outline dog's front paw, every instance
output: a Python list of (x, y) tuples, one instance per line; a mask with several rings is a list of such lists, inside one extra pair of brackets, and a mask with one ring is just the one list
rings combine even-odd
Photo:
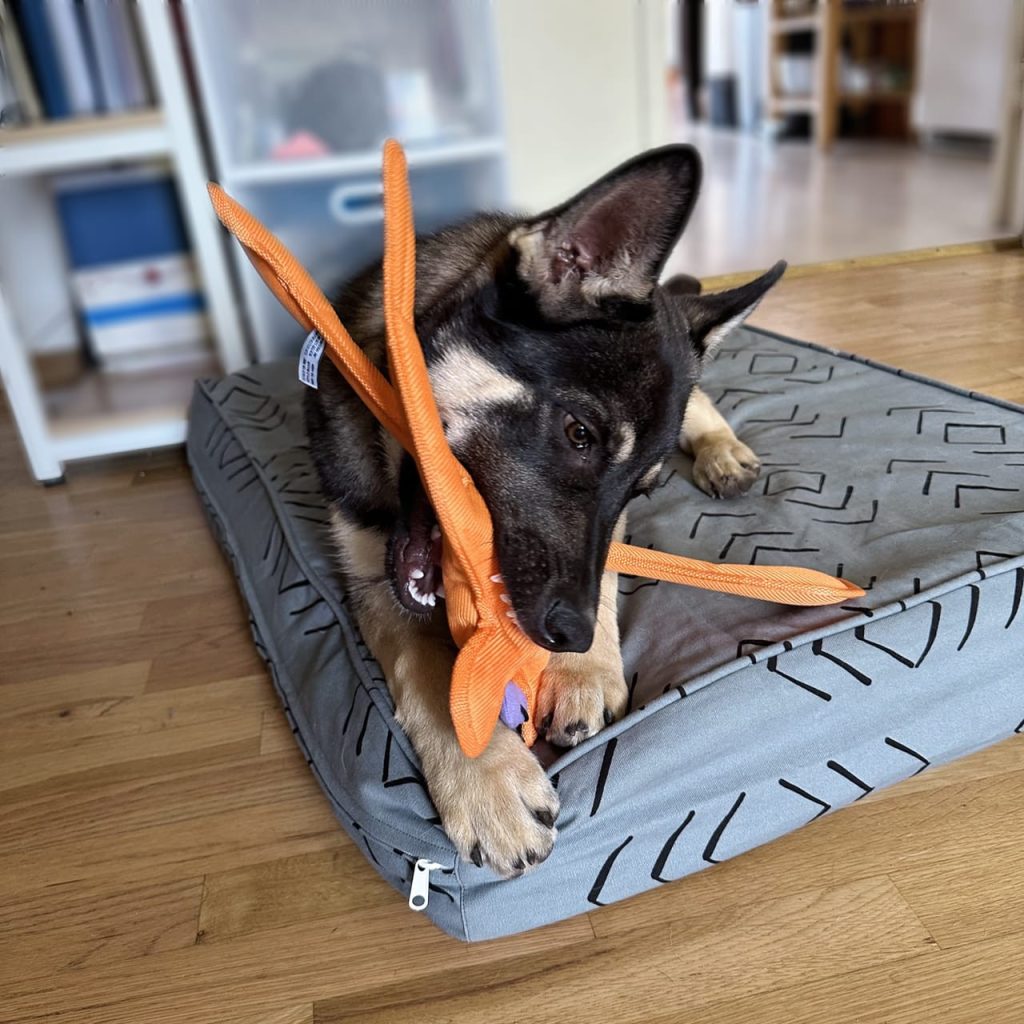
[(514, 877), (545, 860), (551, 851), (556, 837), (555, 823), (559, 808), (558, 796), (539, 762), (516, 733), (498, 724), (487, 750), (475, 760), (459, 755), (458, 762), (438, 772), (430, 779), (432, 795), (444, 828), (463, 858), (480, 866), (486, 862), (499, 876)]
[(556, 655), (551, 660), (542, 678), (538, 701), (538, 717), (541, 729), (548, 741), (558, 746), (571, 747), (579, 744), (622, 716), (629, 696), (620, 663), (614, 665), (594, 664), (584, 656)]
[(693, 472), (694, 481), (702, 491), (714, 498), (731, 498), (746, 493), (757, 479), (760, 472), (760, 460), (750, 448), (734, 437), (730, 436), (725, 438), (709, 440), (699, 446), (695, 453)]

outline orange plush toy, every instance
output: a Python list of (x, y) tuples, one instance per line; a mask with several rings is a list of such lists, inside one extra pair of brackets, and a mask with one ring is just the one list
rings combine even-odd
[[(459, 651), (452, 675), (450, 708), (458, 740), (467, 756), (476, 757), (486, 748), (509, 692), (521, 692), (527, 716), (522, 732), (527, 744), (537, 738), (533, 720), (541, 677), (551, 654), (526, 637), (504, 604), (489, 512), (473, 481), (448, 447), (413, 319), (416, 263), (413, 219), (404, 152), (395, 140), (385, 143), (383, 164), (385, 237), (383, 268), (385, 318), (391, 384), (350, 337), (333, 308), (305, 270), (277, 238), (215, 184), (208, 187), (218, 217), (243, 246), (254, 266), (280, 301), (306, 330), (316, 330), (330, 359), (378, 419), (414, 458), (442, 533), (442, 573), (449, 626)], [(609, 570), (787, 604), (829, 605), (863, 595), (863, 590), (848, 582), (805, 568), (714, 564), (613, 542), (606, 564)]]

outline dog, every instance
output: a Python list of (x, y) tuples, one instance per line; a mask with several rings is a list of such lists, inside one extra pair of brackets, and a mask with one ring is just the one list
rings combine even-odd
[[(726, 498), (746, 492), (760, 472), (758, 458), (735, 435), (697, 384), (702, 366), (723, 338), (747, 316), (786, 269), (782, 261), (760, 277), (732, 290), (702, 296), (694, 280), (679, 276), (660, 286), (657, 279), (693, 208), (701, 183), (701, 160), (692, 146), (672, 145), (649, 151), (621, 165), (564, 203), (536, 217), (484, 213), (417, 241), (416, 324), (448, 442), (482, 494), (493, 520), (497, 557), (511, 610), (528, 637), (553, 653), (538, 696), (540, 729), (552, 744), (573, 747), (623, 715), (627, 700), (616, 617), (616, 578), (603, 570), (610, 542), (624, 534), (626, 505), (655, 484), (664, 460), (677, 444), (693, 455), (693, 480), (708, 494)], [(499, 726), (481, 757), (468, 759), (456, 743), (447, 700), (455, 650), (444, 615), (439, 533), (413, 463), (371, 415), (328, 360), (319, 366), (318, 389), (308, 391), (305, 415), (311, 451), (330, 510), (334, 545), (360, 631), (385, 673), (400, 722), (415, 748), (441, 823), (462, 857), (504, 876), (515, 876), (546, 859), (555, 841), (559, 799), (539, 762), (514, 731)], [(377, 263), (342, 287), (335, 306), (357, 342), (386, 373), (381, 268)]]

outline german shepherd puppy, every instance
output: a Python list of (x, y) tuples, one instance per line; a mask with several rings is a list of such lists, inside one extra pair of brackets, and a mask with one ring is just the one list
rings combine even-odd
[[(663, 461), (677, 443), (694, 456), (694, 480), (708, 494), (726, 498), (746, 491), (757, 477), (760, 464), (695, 385), (703, 363), (726, 333), (744, 319), (785, 270), (784, 262), (741, 288), (703, 296), (682, 277), (659, 287), (658, 276), (692, 211), (701, 178), (700, 159), (692, 146), (675, 145), (649, 151), (617, 168), (563, 204), (535, 218), (486, 213), (418, 241), (416, 323), (449, 443), (472, 476), (492, 515), (498, 559), (510, 606), (524, 632), (553, 654), (541, 688), (539, 717), (548, 741), (575, 746), (624, 714), (627, 696), (619, 647), (615, 575), (603, 571), (609, 544), (624, 532), (626, 504), (655, 483)], [(306, 420), (312, 452), (331, 511), (337, 553), (362, 635), (385, 672), (401, 723), (416, 750), (441, 822), (462, 856), (507, 877), (545, 860), (555, 839), (559, 799), (536, 758), (513, 731), (499, 726), (483, 756), (469, 760), (457, 745), (447, 703), (454, 652), (443, 608), (439, 533), (412, 462), (383, 430), (326, 359), (319, 369), (319, 390), (307, 392)], [(336, 306), (355, 339), (386, 373), (380, 264), (355, 277), (341, 292)]]

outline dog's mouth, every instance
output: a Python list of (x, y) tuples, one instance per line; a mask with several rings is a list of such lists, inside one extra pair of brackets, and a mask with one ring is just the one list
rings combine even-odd
[(442, 540), (436, 517), (423, 488), (418, 485), (408, 504), (406, 516), (393, 531), (388, 546), (388, 569), (394, 593), (400, 604), (412, 614), (422, 617), (428, 616), (438, 600), (445, 597), (441, 571)]

